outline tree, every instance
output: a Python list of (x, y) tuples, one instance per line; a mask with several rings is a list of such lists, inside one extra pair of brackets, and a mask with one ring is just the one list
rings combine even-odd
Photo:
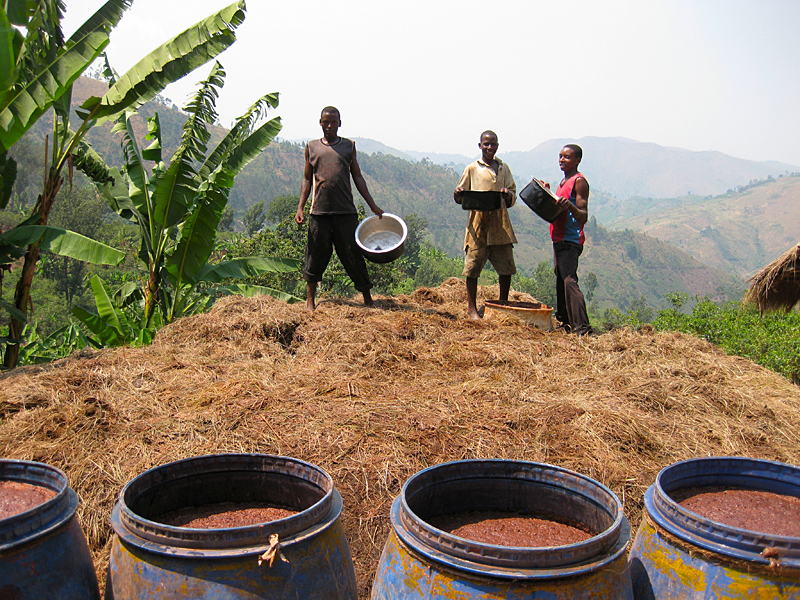
[(517, 279), (513, 287), (518, 290), (529, 294), (533, 296), (540, 302), (553, 307), (556, 305), (556, 277), (552, 262), (548, 261), (540, 261), (531, 276), (527, 277), (523, 274), (517, 275)]
[[(50, 222), (55, 225), (94, 239), (99, 235), (108, 217), (111, 213), (107, 204), (90, 185), (83, 185), (62, 189), (50, 215)], [(57, 292), (63, 296), (68, 312), (72, 307), (75, 299), (85, 285), (86, 263), (66, 256), (45, 256), (41, 266), (43, 274), (54, 281)]]
[(225, 208), (220, 218), (217, 230), (220, 232), (228, 232), (233, 231), (234, 213), (232, 207), (228, 204)]
[(640, 298), (632, 301), (627, 311), (627, 316), (635, 322), (642, 323), (648, 323), (653, 320), (654, 312), (653, 308), (649, 306), (645, 297), (641, 296)]
[(414, 278), (421, 263), (420, 253), (427, 231), (428, 220), (415, 213), (405, 215), (404, 220), (407, 227), (407, 237), (405, 242), (403, 255), (400, 257), (398, 267), (409, 277)]
[(593, 298), (595, 290), (598, 284), (598, 280), (596, 274), (593, 272), (589, 272), (583, 279), (583, 286), (587, 302), (588, 301), (591, 302)]
[(252, 236), (264, 226), (266, 216), (265, 211), (265, 203), (261, 201), (253, 205), (245, 214), (242, 221), (245, 233), (248, 237)]
[(267, 223), (274, 224), (280, 223), (290, 216), (294, 217), (299, 201), (299, 196), (295, 195), (283, 195), (275, 198), (271, 201), (267, 209), (265, 219)]
[(0, 209), (8, 203), (16, 173), (16, 164), (7, 152), (44, 114), (53, 109), (53, 134), (50, 140), (43, 187), (29, 218), (13, 229), (0, 235), (0, 265), (25, 257), (12, 306), (6, 306), (11, 315), (4, 362), (6, 367), (16, 367), (29, 302), (30, 290), (40, 252), (49, 251), (91, 262), (114, 264), (123, 259), (122, 253), (69, 231), (47, 225), (51, 209), (63, 182), (61, 173), (66, 164), (74, 165), (95, 180), (111, 181), (109, 172), (103, 169), (97, 156), (84, 141), (85, 134), (92, 126), (110, 119), (151, 99), (168, 85), (212, 59), (235, 41), (234, 31), (244, 19), (245, 1), (240, 0), (183, 32), (148, 55), (117, 80), (101, 98), (91, 97), (79, 108), (80, 124), (74, 132), (70, 125), (71, 85), (101, 54), (109, 42), (109, 33), (119, 22), (133, 0), (109, 0), (66, 41), (61, 30), (64, 5), (61, 0), (7, 0), (0, 10)]
[(420, 264), (415, 273), (414, 279), (417, 286), (430, 287), (435, 287), (442, 283), (447, 278), (461, 276), (464, 262), (463, 259), (453, 258), (440, 249), (428, 243), (423, 243), (420, 248), (419, 255)]
[(121, 171), (115, 168), (108, 170), (112, 181), (99, 182), (101, 191), (117, 214), (137, 225), (141, 239), (140, 257), (147, 269), (147, 279), (142, 291), (144, 310), (141, 328), (148, 329), (158, 304), (163, 320), (167, 323), (195, 309), (200, 301), (194, 287), (201, 282), (220, 283), (223, 279), (249, 277), (267, 271), (295, 271), (299, 261), (255, 257), (246, 257), (216, 265), (207, 264), (214, 247), (216, 232), (236, 176), (270, 143), (281, 129), (280, 118), (276, 117), (258, 126), (268, 109), (278, 107), (278, 93), (263, 95), (238, 119), (232, 128), (212, 151), (208, 153), (209, 127), (217, 122), (216, 100), (225, 78), (225, 71), (217, 61), (183, 109), (189, 117), (184, 125), (181, 142), (167, 166), (162, 160), (160, 126), (157, 112), (148, 122), (150, 146), (141, 151), (128, 112), (119, 117), (115, 130), (123, 134), (122, 140), (126, 164)]

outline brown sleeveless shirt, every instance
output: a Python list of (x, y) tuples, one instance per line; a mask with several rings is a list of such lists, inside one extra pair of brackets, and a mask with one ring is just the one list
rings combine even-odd
[(313, 140), (307, 143), (309, 159), (313, 172), (314, 191), (311, 209), (311, 214), (315, 215), (338, 214), (357, 214), (351, 187), (351, 175), (350, 168), (355, 151), (355, 145), (353, 141), (340, 137), (338, 142), (332, 145), (323, 144), (321, 140)]

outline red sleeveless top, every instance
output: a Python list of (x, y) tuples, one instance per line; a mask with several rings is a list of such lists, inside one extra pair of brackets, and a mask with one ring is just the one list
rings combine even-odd
[[(585, 238), (582, 224), (573, 216), (570, 210), (565, 210), (554, 222), (550, 224), (550, 234), (553, 242), (567, 241), (580, 244), (584, 244)], [(562, 198), (567, 198), (574, 202), (575, 198), (574, 190), (574, 186), (578, 178), (586, 178), (579, 172), (558, 186), (556, 191), (556, 195)]]

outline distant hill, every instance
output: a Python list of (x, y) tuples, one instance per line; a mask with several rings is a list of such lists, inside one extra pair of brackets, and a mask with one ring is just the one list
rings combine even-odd
[(800, 241), (800, 177), (786, 177), (765, 181), (741, 192), (711, 197), (690, 196), (666, 199), (638, 198), (606, 203), (601, 210), (604, 214), (603, 222), (613, 229), (636, 229), (668, 242), (684, 250), (701, 262), (744, 277), (751, 274), (773, 260)]
[[(358, 154), (372, 154), (381, 153), (387, 155), (393, 156), (411, 161), (419, 160), (417, 158), (407, 153), (388, 146), (378, 141), (367, 138), (354, 137), (353, 140), (355, 141)], [(440, 161), (432, 161), (438, 163)]]
[[(646, 143), (624, 138), (586, 137), (579, 139), (555, 139), (546, 141), (529, 151), (500, 152), (499, 157), (508, 163), (519, 184), (528, 181), (534, 176), (551, 182), (559, 180), (562, 175), (558, 167), (558, 151), (567, 143), (578, 143), (584, 151), (584, 160), (580, 170), (587, 176), (593, 191), (601, 190), (622, 199), (634, 196), (663, 198), (694, 194), (701, 195), (722, 194), (741, 185), (746, 185), (752, 180), (759, 180), (799, 171), (800, 167), (774, 161), (759, 162), (736, 158), (714, 151), (698, 152)], [(425, 157), (438, 164), (453, 166), (457, 171), (476, 158), (462, 155), (431, 153), (406, 150), (400, 151), (380, 144), (381, 148), (374, 151), (420, 160)], [(362, 143), (361, 148), (369, 151), (370, 145)]]
[(696, 152), (678, 148), (671, 148), (624, 138), (585, 137), (578, 140), (562, 139), (550, 140), (529, 151), (504, 153), (503, 157), (520, 177), (539, 176), (554, 181), (561, 177), (557, 161), (558, 153), (565, 143), (578, 143), (584, 151), (584, 159), (581, 168), (593, 188), (601, 189), (622, 198), (636, 196), (665, 198), (691, 194), (704, 195), (725, 193), (729, 189), (757, 180), (790, 172), (800, 171), (800, 167), (772, 161), (759, 162), (736, 158), (714, 151)]

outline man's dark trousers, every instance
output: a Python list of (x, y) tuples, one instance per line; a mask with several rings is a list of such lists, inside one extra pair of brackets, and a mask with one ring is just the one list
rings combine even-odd
[(581, 244), (567, 241), (553, 242), (557, 298), (556, 317), (561, 323), (568, 324), (571, 332), (578, 334), (590, 333), (591, 328), (586, 308), (584, 296), (579, 287), (577, 274), (578, 260), (583, 248)]

